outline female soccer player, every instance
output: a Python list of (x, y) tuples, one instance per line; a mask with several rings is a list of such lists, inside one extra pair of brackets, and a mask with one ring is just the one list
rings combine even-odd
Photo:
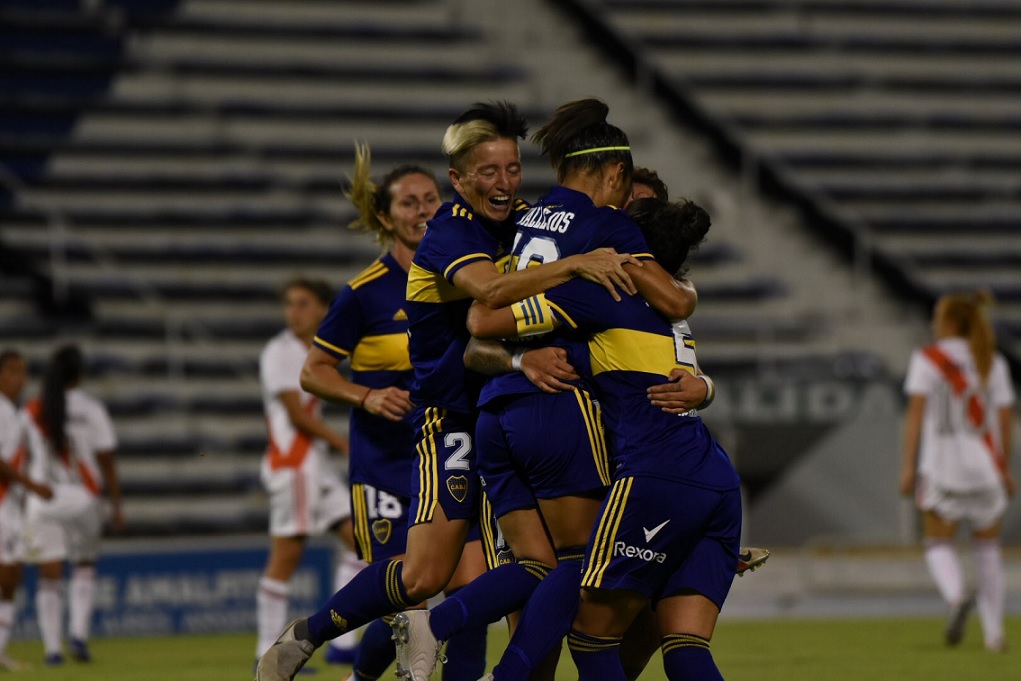
[(982, 310), (989, 300), (986, 293), (946, 295), (937, 300), (931, 323), (936, 342), (913, 352), (904, 386), (909, 397), (900, 483), (901, 494), (914, 497), (922, 513), (926, 562), (936, 585), (951, 611), (944, 634), (947, 644), (956, 645), (963, 637), (965, 621), (976, 597), (966, 592), (963, 573), (953, 543), (960, 520), (971, 522), (978, 591), (977, 600), (986, 650), (1002, 652), (1007, 648), (1004, 636), (1005, 585), (1000, 544), (1000, 520), (1016, 486), (1009, 470), (1012, 432), (1012, 408), (1015, 398), (1006, 361), (995, 349), (995, 334)]
[[(655, 602), (668, 678), (720, 678), (708, 648), (717, 617), (734, 576), (741, 522), (738, 475), (694, 410), (680, 417), (662, 412), (645, 398), (648, 386), (666, 382), (672, 370), (681, 367), (699, 376), (693, 341), (686, 321), (668, 322), (637, 297), (611, 305), (591, 288), (571, 282), (504, 310), (493, 311), (476, 305), (469, 316), (469, 327), (475, 336), (495, 338), (522, 331), (519, 308), (531, 307), (555, 318), (554, 324), (592, 335), (587, 344), (588, 356), (572, 357), (572, 364), (580, 368), (596, 389), (616, 463), (613, 485), (588, 544), (582, 575), (582, 593), (569, 644), (582, 679), (626, 679), (618, 651), (622, 634), (650, 602)], [(657, 260), (670, 272), (679, 269), (691, 247), (701, 241), (709, 227), (704, 211), (689, 203), (669, 204), (646, 198), (648, 214), (636, 217)]]
[(36, 597), (36, 610), (48, 665), (63, 664), (62, 637), (63, 623), (62, 591), (63, 563), (68, 560), (72, 566), (68, 595), (70, 603), (70, 655), (78, 661), (89, 661), (91, 657), (87, 644), (93, 610), (97, 561), (103, 522), (102, 494), (105, 490), (111, 505), (113, 530), (122, 531), (124, 524), (115, 458), (117, 439), (105, 405), (79, 388), (84, 368), (82, 355), (77, 346), (69, 345), (56, 350), (46, 366), (41, 396), (25, 405), (29, 415), (28, 434), (31, 478), (47, 482), (55, 493), (49, 501), (34, 495), (26, 503), (26, 536), (29, 556), (38, 563), (39, 575)]
[[(458, 195), (440, 207), (414, 255), (408, 281), (409, 354), (415, 375), (409, 396), (414, 406), (416, 460), (412, 481), (412, 502), (405, 560), (380, 561), (370, 566), (311, 617), (294, 621), (261, 660), (256, 675), (260, 681), (292, 678), (320, 644), (352, 628), (426, 600), (447, 586), (464, 554), (469, 528), (478, 519), (479, 487), (474, 447), (476, 406), (481, 377), (465, 370), (462, 357), (469, 338), (464, 322), (473, 298), (498, 306), (526, 298), (579, 275), (597, 281), (618, 298), (617, 285), (633, 294), (633, 285), (621, 265), (634, 259), (603, 250), (503, 276), (496, 262), (510, 252), (514, 213), (525, 206), (515, 200), (522, 176), (517, 139), (526, 133), (525, 121), (511, 103), (477, 104), (455, 120), (444, 137), (443, 148), (451, 161), (448, 175)], [(517, 563), (501, 566), (506, 582), (534, 580), (532, 565)], [(413, 679), (409, 661), (398, 658), (399, 674)], [(481, 546), (474, 561), (476, 576), (486, 568)], [(512, 585), (491, 595), (494, 601), (516, 590)]]

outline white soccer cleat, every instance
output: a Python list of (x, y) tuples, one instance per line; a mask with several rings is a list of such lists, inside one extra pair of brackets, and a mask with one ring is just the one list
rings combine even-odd
[(396, 677), (404, 681), (428, 681), (438, 662), (441, 644), (432, 633), (429, 623), (429, 612), (425, 610), (413, 610), (400, 613), (395, 616), (392, 625), (393, 637), (396, 647)]
[(255, 681), (292, 681), (297, 674), (312, 656), (316, 647), (311, 641), (296, 637), (295, 629), (300, 623), (306, 632), (308, 623), (300, 618), (291, 622), (272, 646), (259, 660), (256, 670)]
[(494, 681), (495, 677), (492, 673), (489, 673), (479, 679), (478, 681)]
[(766, 562), (770, 555), (769, 550), (764, 548), (742, 547), (738, 555), (738, 563), (736, 569), (737, 576), (743, 576), (744, 573), (753, 571), (760, 567)]

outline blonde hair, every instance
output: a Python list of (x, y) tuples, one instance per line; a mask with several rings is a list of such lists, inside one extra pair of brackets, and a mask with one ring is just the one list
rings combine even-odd
[(391, 186), (400, 179), (408, 175), (419, 174), (428, 178), (435, 184), (438, 195), (441, 191), (433, 173), (420, 165), (413, 164), (402, 164), (395, 167), (377, 184), (370, 178), (371, 164), (371, 152), (368, 144), (355, 142), (355, 165), (353, 175), (350, 179), (350, 187), (344, 193), (358, 212), (358, 216), (349, 224), (349, 228), (373, 234), (375, 241), (385, 249), (389, 249), (395, 241), (394, 233), (386, 228), (380, 217), (389, 213), (393, 197)]
[(447, 129), (442, 140), (441, 149), (449, 158), (450, 166), (462, 173), (466, 171), (465, 163), (472, 150), (480, 144), (500, 138), (517, 139), (524, 138), (527, 132), (527, 124), (524, 117), (513, 103), (505, 101), (477, 103), (459, 116)]
[(979, 374), (983, 382), (988, 379), (992, 366), (996, 345), (995, 333), (985, 313), (985, 309), (992, 301), (992, 294), (988, 291), (983, 290), (969, 293), (942, 295), (938, 302), (939, 313), (945, 321), (956, 327), (959, 336), (967, 339)]

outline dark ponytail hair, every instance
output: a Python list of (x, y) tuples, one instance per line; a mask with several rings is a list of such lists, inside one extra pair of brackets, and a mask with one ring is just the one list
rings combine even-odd
[(668, 272), (674, 275), (681, 273), (681, 269), (689, 252), (705, 239), (711, 224), (710, 216), (703, 208), (691, 201), (684, 199), (674, 202), (669, 202), (654, 198), (644, 198), (633, 202), (627, 210), (642, 232), (653, 255), (659, 264)]
[(68, 445), (66, 425), (67, 417), (66, 390), (80, 381), (83, 371), (83, 357), (79, 347), (72, 345), (66, 345), (55, 351), (46, 367), (43, 379), (42, 394), (42, 421), (51, 444), (57, 452), (63, 451)]
[(627, 135), (619, 128), (605, 121), (610, 110), (602, 100), (591, 98), (569, 102), (558, 107), (547, 123), (533, 135), (532, 140), (539, 145), (543, 154), (548, 156), (560, 182), (573, 172), (584, 171), (598, 173), (606, 163), (624, 162), (624, 176), (627, 181), (631, 180), (634, 166)]

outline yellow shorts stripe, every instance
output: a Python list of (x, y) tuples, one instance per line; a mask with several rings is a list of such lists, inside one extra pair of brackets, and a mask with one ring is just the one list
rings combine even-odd
[(587, 431), (594, 462), (602, 484), (609, 485), (612, 479), (608, 450), (606, 445), (599, 406), (587, 391), (575, 389), (574, 393), (579, 405)]
[(627, 501), (634, 479), (629, 477), (616, 481), (611, 488), (607, 503), (599, 520), (588, 565), (582, 577), (582, 586), (595, 587), (600, 587), (603, 576), (607, 568), (612, 561), (614, 540), (626, 507)]
[(361, 483), (352, 483), (351, 495), (353, 508), (355, 539), (363, 560), (367, 563), (373, 563), (370, 523), (370, 515), (366, 500), (365, 485)]
[(436, 433), (442, 431), (442, 422), (446, 411), (436, 407), (427, 407), (425, 414), (425, 422), (423, 426), (423, 434), (416, 448), (418, 459), (420, 487), (419, 488), (418, 507), (413, 525), (431, 521), (438, 503), (438, 455), (435, 438)]

